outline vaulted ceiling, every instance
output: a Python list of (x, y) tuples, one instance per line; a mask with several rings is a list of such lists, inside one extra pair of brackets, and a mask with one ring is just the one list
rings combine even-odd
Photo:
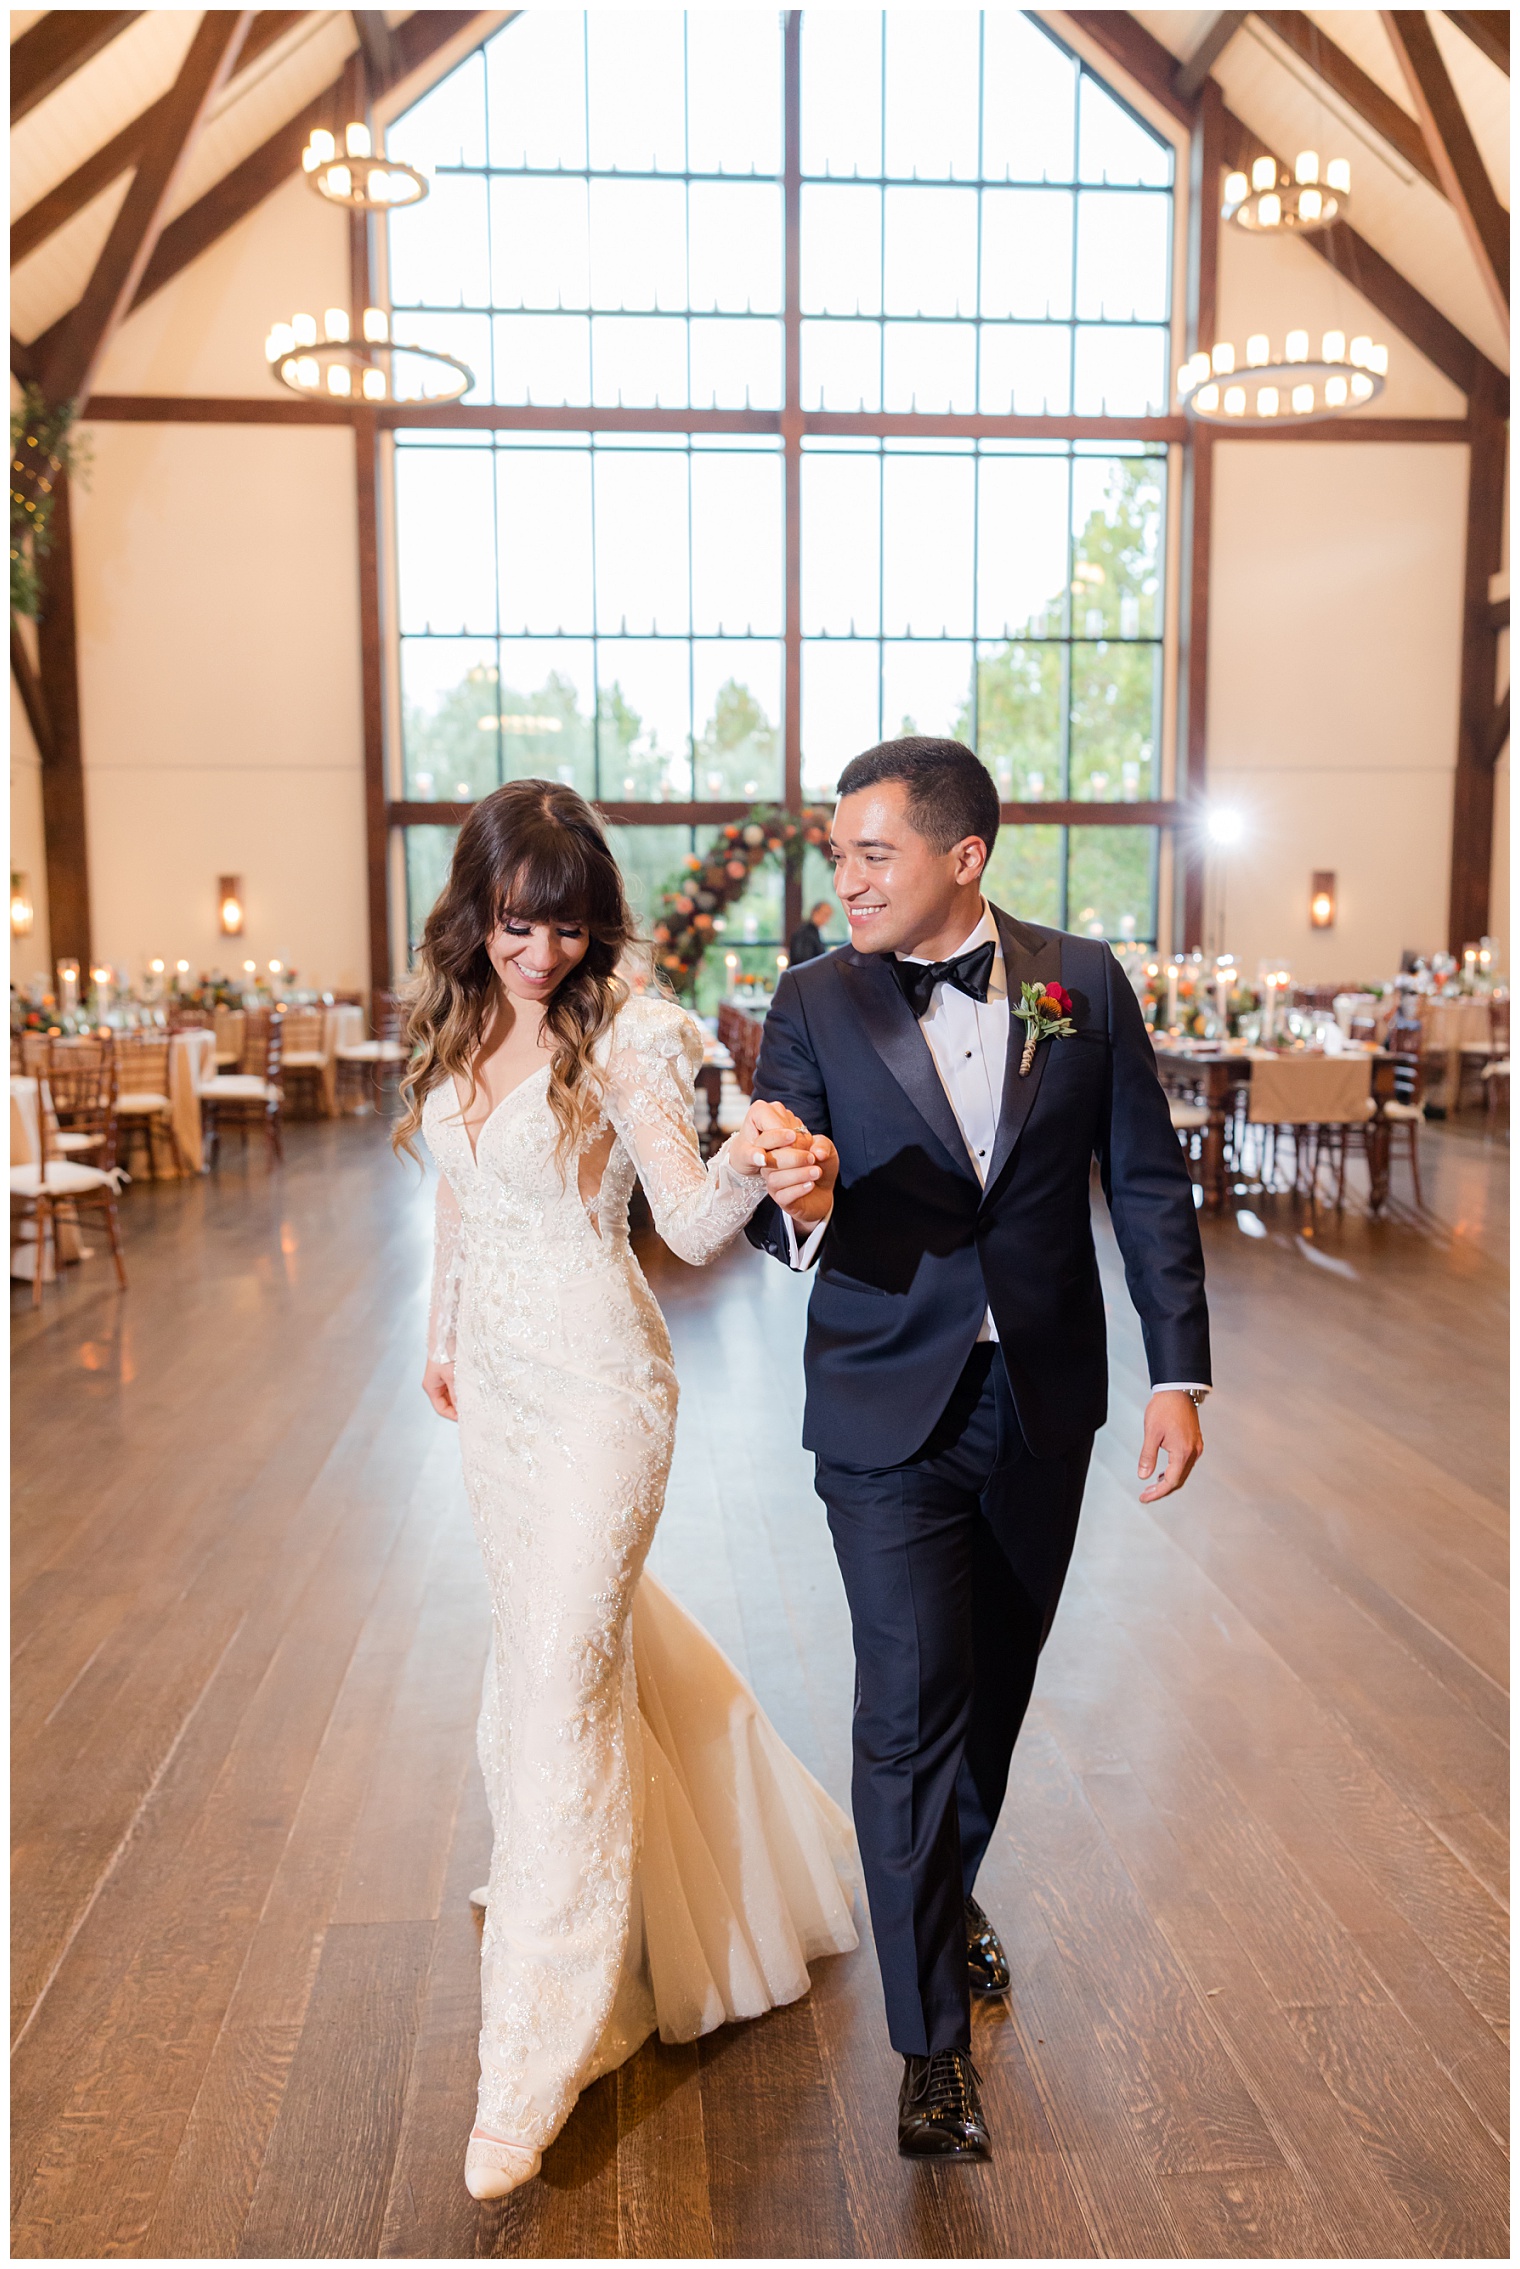
[[(1508, 370), (1508, 331), (1457, 207), (1447, 193), (1407, 76), (1380, 11), (1363, 10), (1297, 12), (1134, 11), (1137, 19), (1183, 67), (1204, 39), (1224, 37), (1209, 66), (1231, 111), (1268, 147), (1289, 158), (1304, 148), (1351, 158), (1353, 186), (1351, 210), (1354, 229), (1499, 367)], [(1508, 12), (1396, 11), (1426, 24), (1506, 223), (1509, 194)]]
[[(510, 11), (256, 11), (226, 40), (230, 56), (205, 65), (197, 110), (195, 41), (211, 36), (198, 10), (147, 10), (15, 11), (11, 18), (12, 106), (13, 332), (31, 345), (33, 366), (60, 368), (60, 342), (72, 310), (116, 284), (123, 312), (164, 283), (294, 172), (309, 128), (351, 112), (367, 57), (372, 87), (410, 99)], [(1171, 11), (1072, 11), (1118, 56), (1127, 39), (1168, 77), (1180, 116), (1211, 74), (1248, 139), (1289, 157), (1305, 146), (1352, 158), (1354, 231), (1492, 363), (1507, 371), (1508, 13), (1495, 11)], [(188, 117), (193, 125), (180, 164), (163, 168), (142, 274), (99, 275), (113, 236), (131, 238), (127, 198), (151, 204), (150, 158)]]
[[(194, 48), (204, 21), (199, 10), (156, 9), (145, 11), (17, 11), (11, 15), (12, 117), (12, 327), (43, 363), (63, 321), (82, 301), (127, 203), (176, 120), (175, 94), (195, 72)], [(146, 271), (134, 286), (133, 305), (149, 295), (298, 168), (309, 127), (354, 114), (367, 54), (372, 92), (412, 99), (467, 46), (505, 19), (502, 12), (424, 9), (377, 12), (304, 10), (252, 12), (204, 106), (157, 214)], [(212, 11), (230, 30), (235, 12)]]

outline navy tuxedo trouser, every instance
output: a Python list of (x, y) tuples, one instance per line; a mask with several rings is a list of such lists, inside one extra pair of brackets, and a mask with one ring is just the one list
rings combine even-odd
[(1062, 1455), (1037, 1460), (1024, 1442), (1000, 1349), (983, 1341), (975, 1348), (933, 1433), (912, 1459), (894, 1467), (860, 1470), (817, 1459), (816, 1489), (824, 1502), (851, 1614), (856, 1660), (853, 1803), (892, 2044), (903, 2055), (970, 2047), (970, 2010), (963, 1910), (1002, 1805), (1012, 1754), (1071, 1555), (1092, 1444), (1090, 1436)]

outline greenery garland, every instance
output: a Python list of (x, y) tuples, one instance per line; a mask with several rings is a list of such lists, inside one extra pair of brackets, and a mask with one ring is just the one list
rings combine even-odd
[(60, 477), (82, 471), (87, 460), (81, 440), (71, 434), (77, 408), (73, 401), (50, 407), (35, 384), (27, 384), (11, 419), (10, 537), (10, 601), (12, 614), (35, 618), (43, 595), (38, 563), (50, 549), (49, 525)]
[(688, 856), (680, 876), (665, 887), (652, 933), (657, 965), (677, 988), (687, 987), (717, 934), (716, 921), (743, 895), (757, 869), (768, 860), (778, 859), (789, 874), (799, 868), (806, 846), (822, 850), (828, 842), (831, 813), (825, 806), (807, 806), (797, 815), (780, 806), (756, 806), (745, 821), (724, 826), (706, 854)]

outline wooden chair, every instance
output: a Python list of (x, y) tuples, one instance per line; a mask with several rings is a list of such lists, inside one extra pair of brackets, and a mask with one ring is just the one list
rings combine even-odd
[(214, 1029), (213, 1011), (186, 1004), (171, 1004), (168, 1013), (168, 1028), (171, 1034), (184, 1030), (199, 1029)]
[(282, 1012), (258, 1009), (246, 1011), (240, 1069), (234, 1073), (221, 1073), (199, 1088), (208, 1161), (213, 1168), (218, 1162), (222, 1125), (236, 1126), (245, 1152), (249, 1127), (262, 1127), (271, 1157), (283, 1163), (281, 1066), (284, 1016)]
[(81, 1158), (92, 1164), (99, 1162), (89, 1154), (98, 1150), (102, 1138), (87, 1109), (83, 1121), (76, 1121), (70, 1101), (73, 1091), (65, 1075), (72, 1070), (100, 1070), (114, 1059), (111, 1039), (87, 1036), (66, 1041), (51, 1040), (39, 1074), (48, 1083), (55, 1126), (54, 1142), (60, 1155)]
[(1501, 1060), (1508, 1060), (1510, 1051), (1510, 1003), (1506, 996), (1503, 1000), (1491, 999), (1489, 1003), (1489, 1036), (1487, 1040), (1463, 1043), (1460, 1051), (1458, 1081), (1458, 1103), (1464, 1074), (1474, 1073), (1482, 1080), (1489, 1065)]
[(118, 1035), (115, 1044), (117, 1068), (117, 1104), (123, 1160), (132, 1141), (140, 1140), (146, 1148), (149, 1179), (157, 1179), (154, 1137), (166, 1137), (176, 1158), (169, 1087), (169, 1045), (167, 1037), (126, 1033)]
[[(117, 1069), (114, 1052), (107, 1047), (97, 1053), (68, 1051), (38, 1088), (42, 1161), (10, 1167), (11, 1196), (23, 1204), (23, 1217), (36, 1221), (36, 1241), (32, 1306), (41, 1305), (48, 1231), (52, 1232), (56, 1273), (59, 1214), (72, 1219), (80, 1207), (103, 1213), (120, 1287), (128, 1286), (115, 1200), (121, 1175), (116, 1160), (118, 1113)], [(88, 1136), (96, 1162), (87, 1166), (59, 1149), (59, 1113), (65, 1115), (73, 1132)]]
[(1503, 1059), (1489, 1063), (1483, 1072), (1486, 1094), (1486, 1115), (1488, 1130), (1491, 1134), (1497, 1131), (1501, 1105), (1507, 1120), (1510, 1091), (1510, 1058), (1506, 1055)]
[(299, 1094), (309, 1100), (312, 1116), (324, 1116), (326, 1112), (326, 1073), (328, 1060), (323, 1043), (324, 1017), (321, 1009), (302, 1008), (286, 1010), (281, 1049), (281, 1082), (293, 1103)]
[(1201, 1182), (1204, 1138), (1210, 1122), (1210, 1112), (1206, 1105), (1169, 1094), (1167, 1098), (1172, 1127), (1179, 1137), (1190, 1179), (1196, 1183)]
[(392, 995), (376, 995), (374, 1015), (375, 1037), (337, 1047), (336, 1102), (338, 1111), (372, 1102), (377, 1111), (382, 1107), (384, 1078), (393, 1070), (398, 1076), (407, 1059), (407, 1049), (401, 1035), (402, 1008)]
[[(1382, 1104), (1381, 1114), (1388, 1131), (1390, 1173), (1396, 1151), (1397, 1136), (1402, 1132), (1410, 1165), (1416, 1204), (1423, 1211), (1418, 1152), (1418, 1134), (1425, 1116), (1425, 1089), (1424, 1028), (1418, 1017), (1400, 1012), (1389, 1026), (1384, 1045), (1395, 1058), (1395, 1095)], [(1368, 1103), (1368, 1122), (1377, 1115), (1377, 1105)], [(1366, 1149), (1367, 1129), (1354, 1130)]]

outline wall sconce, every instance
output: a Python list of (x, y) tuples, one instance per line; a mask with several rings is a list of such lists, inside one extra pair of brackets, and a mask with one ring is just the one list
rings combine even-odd
[(236, 937), (242, 934), (244, 923), (243, 891), (241, 878), (237, 876), (223, 876), (218, 878), (219, 930), (224, 937)]
[(1315, 871), (1311, 878), (1310, 925), (1314, 930), (1328, 930), (1334, 927), (1336, 912), (1336, 874), (1332, 871)]
[(10, 926), (12, 938), (22, 938), (30, 935), (33, 929), (34, 909), (30, 894), (28, 878), (24, 872), (11, 871)]

